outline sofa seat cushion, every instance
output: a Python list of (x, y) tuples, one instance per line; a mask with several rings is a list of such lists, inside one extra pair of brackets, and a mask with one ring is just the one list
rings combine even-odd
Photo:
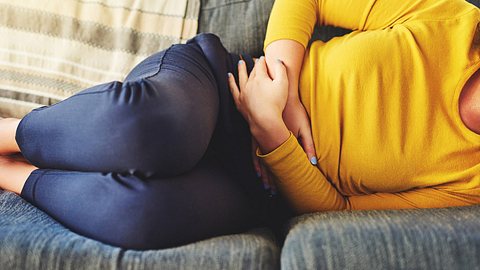
[(106, 245), (71, 232), (44, 213), (11, 192), (0, 191), (0, 268), (4, 270), (13, 269), (278, 269), (280, 251), (272, 232), (265, 228), (259, 228), (240, 234), (221, 236), (174, 248), (144, 251), (126, 250)]
[(450, 269), (479, 269), (480, 259), (480, 205), (466, 207), (434, 209), (371, 211), (332, 212), (316, 213), (303, 215), (290, 220), (288, 226), (290, 230), (286, 238), (281, 257), (282, 269)]

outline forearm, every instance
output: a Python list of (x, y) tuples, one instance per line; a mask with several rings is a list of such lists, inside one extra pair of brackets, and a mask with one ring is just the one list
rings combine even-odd
[[(264, 49), (268, 67), (272, 66), (276, 59), (282, 60), (287, 69), (287, 74), (290, 85), (289, 88), (289, 99), (298, 98), (298, 85), (300, 73), (302, 67), (305, 51), (309, 40), (312, 34), (317, 17), (317, 1), (313, 0), (296, 1), (284, 0), (277, 0), (274, 4), (269, 20), (267, 30)], [(275, 79), (275, 74), (269, 73)]]
[(258, 144), (261, 153), (265, 154), (269, 153), (275, 149), (288, 139), (290, 132), (283, 121), (281, 116), (271, 119), (264, 119), (263, 121), (259, 121), (255, 123), (250, 123), (250, 130), (253, 136), (256, 140)]
[[(298, 88), (299, 78), (303, 62), (305, 51), (305, 47), (300, 43), (296, 41), (287, 39), (278, 40), (271, 43), (266, 47), (265, 51), (265, 55), (268, 67), (272, 67), (275, 61), (279, 59), (283, 62), (286, 67), (287, 71), (287, 76), (289, 81), (288, 98), (290, 99), (294, 98), (298, 98)], [(273, 69), (269, 68), (269, 74), (273, 79), (275, 76)]]

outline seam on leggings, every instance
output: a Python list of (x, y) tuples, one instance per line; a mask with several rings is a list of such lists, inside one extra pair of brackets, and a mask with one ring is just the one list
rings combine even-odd
[(162, 56), (158, 59), (157, 68), (157, 69), (153, 74), (143, 77), (141, 77), (131, 81), (124, 82), (124, 84), (138, 84), (142, 82), (159, 74), (159, 73), (162, 69), (162, 67), (164, 63), (164, 58), (165, 58), (167, 53), (176, 45), (171, 45), (170, 47), (166, 49)]
[(165, 51), (158, 61), (157, 65), (158, 67), (156, 71), (152, 74), (150, 75), (145, 77), (141, 77), (132, 81), (128, 81), (123, 83), (125, 86), (125, 84), (130, 85), (134, 85), (136, 86), (142, 83), (146, 80), (155, 76), (158, 75), (161, 70), (164, 63), (164, 59), (168, 51), (170, 51), (173, 46), (175, 46), (174, 44), (167, 49)]
[(164, 67), (163, 70), (167, 70), (178, 73), (178, 74), (183, 75), (185, 74), (183, 73), (186, 72), (184, 73), (187, 73), (194, 77), (196, 79), (200, 82), (202, 82), (202, 80), (194, 73), (188, 70), (184, 69), (182, 70), (183, 72), (182, 72), (178, 70), (172, 68)]
[[(46, 109), (50, 108), (67, 101), (79, 96), (81, 96), (93, 94), (97, 94), (106, 92), (111, 91), (117, 89), (115, 88), (110, 87), (110, 88), (103, 90), (93, 92), (85, 93), (79, 93), (69, 97), (54, 104), (47, 106), (46, 106), (45, 110)], [(122, 84), (123, 86), (123, 83), (118, 81), (114, 81), (113, 84), (115, 85)], [(95, 86), (91, 86), (94, 87), (96, 87)], [(95, 85), (97, 86), (99, 85)]]
[[(115, 87), (113, 87), (119, 84), (123, 85), (123, 83), (119, 81), (114, 81), (113, 84), (115, 84), (111, 87), (108, 88), (108, 89), (96, 91), (94, 92), (85, 93), (81, 93), (74, 95), (69, 98), (71, 98), (79, 96), (94, 94), (98, 94), (114, 90), (117, 88)], [(57, 102), (56, 104), (58, 104)]]
[(176, 45), (173, 45), (166, 49), (162, 56), (159, 60), (158, 67), (157, 71), (153, 74), (149, 76), (142, 78), (139, 79), (141, 80), (145, 80), (153, 77), (159, 74), (159, 73), (162, 69), (162, 67), (164, 63), (164, 59), (168, 52)]

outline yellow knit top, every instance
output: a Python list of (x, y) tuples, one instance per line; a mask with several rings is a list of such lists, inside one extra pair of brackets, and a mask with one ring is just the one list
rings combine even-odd
[(314, 142), (319, 164), (313, 167), (293, 134), (280, 147), (265, 155), (258, 154), (274, 174), (277, 187), (298, 213), (324, 210), (422, 208), (456, 206), (480, 203), (480, 136), (467, 128), (460, 118), (458, 103), (460, 93), (467, 80), (480, 66), (480, 32), (478, 28), (480, 17), (479, 9), (463, 0), (276, 0), (269, 22), (265, 46), (276, 40), (288, 39), (297, 41), (307, 47), (315, 23), (353, 29), (352, 33), (325, 42), (315, 41), (307, 48), (299, 83), (300, 98), (310, 117)]

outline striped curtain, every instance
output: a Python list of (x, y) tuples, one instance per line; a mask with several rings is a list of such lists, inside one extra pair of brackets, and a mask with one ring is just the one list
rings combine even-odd
[(117, 80), (122, 80), (131, 69), (148, 55), (168, 47), (172, 44), (184, 42), (196, 34), (200, 4), (200, 0), (26, 0), (18, 1), (0, 0), (0, 117), (22, 117), (34, 108), (53, 104), (70, 96), (81, 90), (97, 84)]

